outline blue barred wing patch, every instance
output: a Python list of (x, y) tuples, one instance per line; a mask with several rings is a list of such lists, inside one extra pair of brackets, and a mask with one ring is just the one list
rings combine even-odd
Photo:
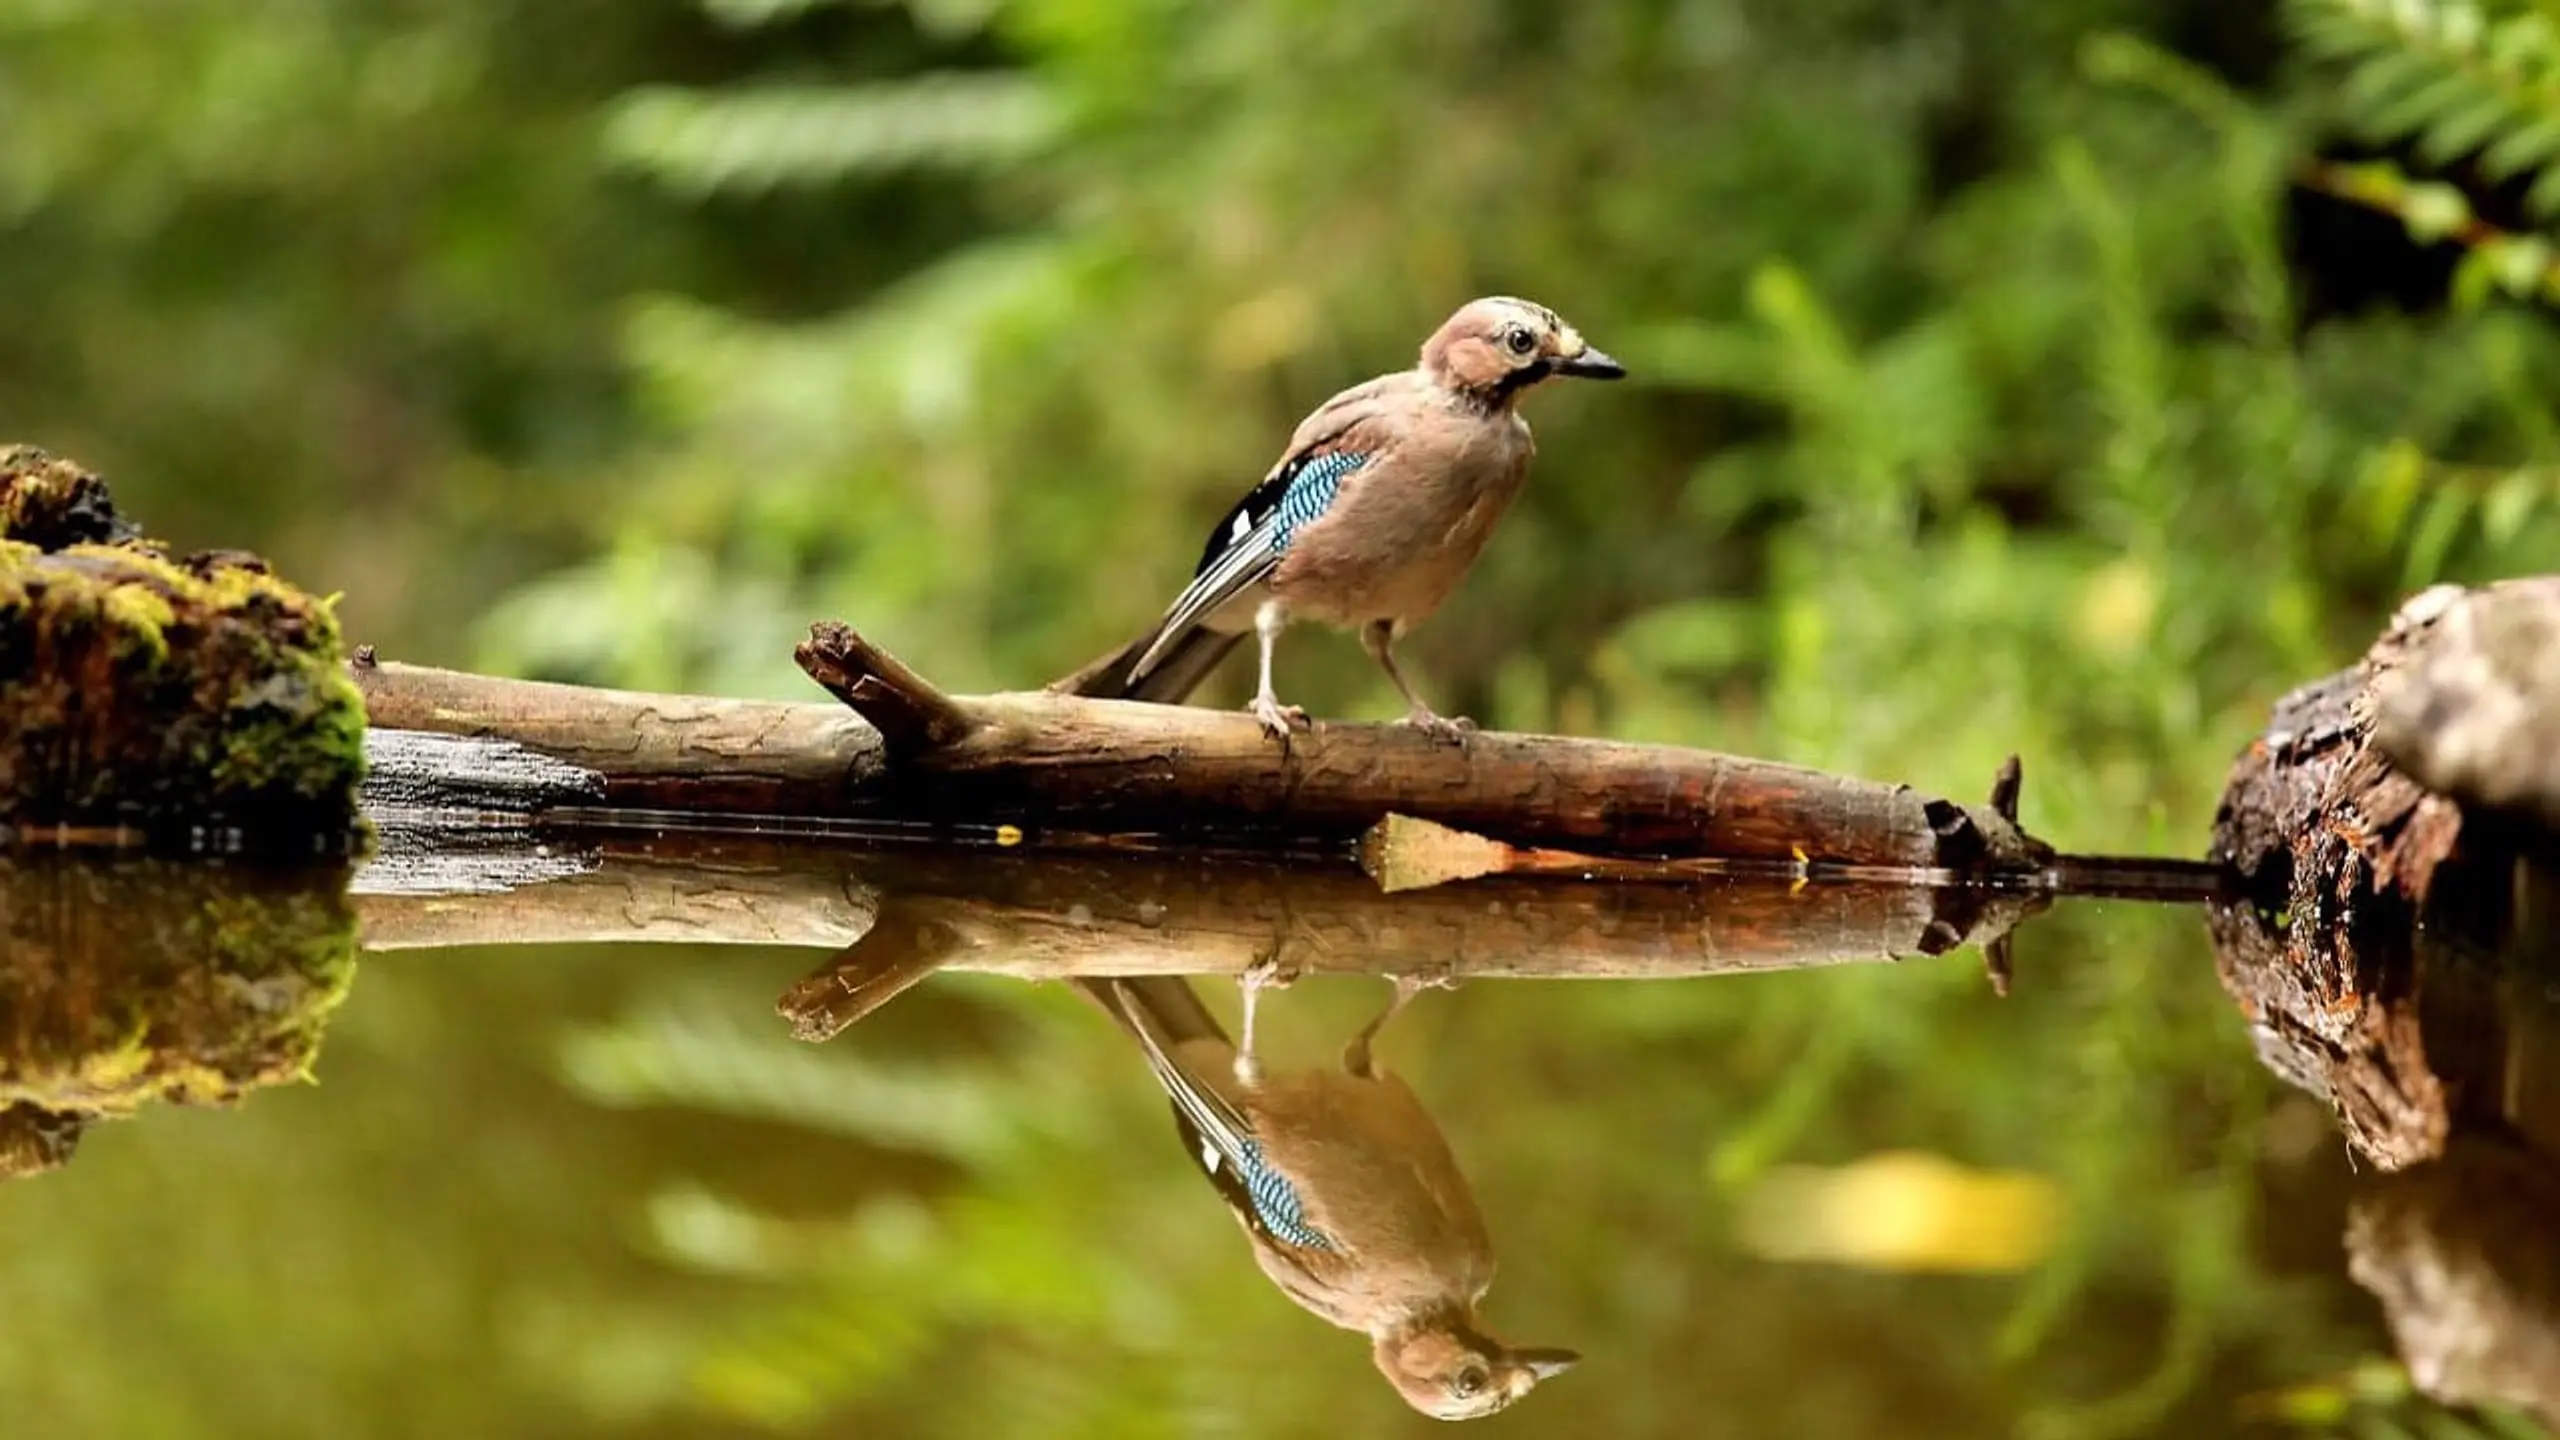
[(1143, 679), (1191, 629), (1267, 578), (1299, 533), (1320, 518), (1334, 502), (1344, 478), (1368, 463), (1368, 453), (1323, 450), (1276, 469), (1230, 511), (1208, 538), (1197, 573), (1169, 608), (1129, 673), (1130, 680)]
[(1248, 1140), (1242, 1148), (1243, 1184), (1256, 1217), (1274, 1238), (1302, 1249), (1331, 1250), (1330, 1239), (1305, 1221), (1302, 1201), (1293, 1184), (1264, 1162), (1259, 1145)]
[(1297, 533), (1327, 512), (1338, 493), (1342, 479), (1360, 467), (1368, 457), (1343, 451), (1316, 456), (1299, 469), (1290, 479), (1278, 505), (1273, 551), (1285, 555)]
[[(1343, 479), (1369, 462), (1370, 454), (1350, 451), (1328, 451), (1310, 456), (1267, 477), (1225, 514), (1207, 538), (1195, 575), (1207, 576), (1247, 544), (1254, 543), (1264, 558), (1274, 558), (1285, 552), (1297, 532), (1324, 514), (1336, 497)], [(1267, 548), (1257, 544), (1267, 538)]]

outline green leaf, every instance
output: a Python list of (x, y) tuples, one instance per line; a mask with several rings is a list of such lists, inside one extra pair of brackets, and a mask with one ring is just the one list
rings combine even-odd
[(916, 167), (989, 168), (1020, 160), (1049, 143), (1061, 130), (1062, 110), (1047, 89), (1028, 75), (947, 71), (899, 80), (830, 88), (773, 87), (712, 93), (666, 88), (644, 89), (626, 98), (610, 115), (602, 141), (606, 156), (690, 193), (755, 192), (791, 185), (830, 184), (851, 177)]
[(2487, 304), (2501, 289), (2500, 268), (2486, 246), (2464, 252), (2456, 265), (2450, 286), (2449, 302), (2457, 313), (2475, 312)]
[(2447, 237), (2471, 222), (2473, 215), (2467, 198), (2452, 185), (2436, 182), (2418, 182), (2409, 185), (2402, 199), (2399, 213), (2411, 235), (2422, 242), (2433, 242)]
[[(2434, 79), (2377, 108), (2365, 121), (2371, 132), (2388, 139), (2415, 134), (2485, 95), (2478, 82), (2469, 74), (2453, 73)], [(2486, 92), (2487, 98), (2496, 103), (2495, 92)]]
[(2340, 96), (2352, 113), (2368, 112), (2443, 77), (2442, 69), (2432, 56), (2416, 50), (2389, 50), (2377, 54), (2355, 66), (2340, 86)]
[(2480, 520), (2483, 537), (2493, 545), (2504, 546), (2514, 541), (2543, 502), (2545, 486), (2543, 479), (2531, 472), (2519, 471), (2504, 476), (2491, 487), (2481, 506)]
[(2515, 298), (2531, 299), (2551, 280), (2555, 266), (2555, 244), (2537, 236), (2514, 236), (2483, 247), (2481, 252), (2495, 265), (2500, 287)]
[(2502, 96), (2475, 96), (2430, 124), (2418, 140), (2417, 151), (2421, 157), (2436, 165), (2447, 165), (2477, 148), (2513, 116)]
[(794, 19), (822, 6), (846, 3), (846, 0), (697, 0), (702, 10), (716, 21), (733, 29), (755, 29)]
[(2483, 173), (2494, 180), (2505, 180), (2525, 171), (2547, 165), (2560, 155), (2560, 116), (2544, 116), (2502, 134), (2481, 153), (2479, 164)]

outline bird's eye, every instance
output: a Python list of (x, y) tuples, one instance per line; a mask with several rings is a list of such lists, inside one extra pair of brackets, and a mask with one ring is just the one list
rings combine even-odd
[(1514, 327), (1506, 333), (1505, 342), (1513, 353), (1523, 355), (1530, 353), (1535, 347), (1535, 337), (1526, 328)]
[(1483, 1391), (1487, 1378), (1486, 1372), (1479, 1366), (1469, 1365), (1460, 1371), (1453, 1381), (1451, 1387), (1453, 1394), (1460, 1398), (1470, 1398)]

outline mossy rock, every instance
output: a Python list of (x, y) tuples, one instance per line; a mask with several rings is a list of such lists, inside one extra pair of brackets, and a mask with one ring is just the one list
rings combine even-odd
[(0, 446), (0, 539), (15, 540), (49, 552), (79, 544), (120, 544), (140, 538), (140, 530), (118, 514), (105, 480), (95, 474), (31, 445)]
[(344, 671), (337, 623), (327, 604), (271, 575), (257, 559), (223, 552), (175, 562), (145, 546), (77, 544), (50, 554), (21, 542), (0, 541), (0, 833), (11, 827), (125, 827), (163, 838), (244, 836), (252, 844), (279, 837), (339, 849), (355, 831), (364, 719), (361, 697)]
[(327, 1020), (352, 983), (359, 938), (344, 863), (293, 871), (220, 862), (47, 857), (0, 858), (0, 1178), (48, 1169), (68, 1159), (83, 1126), (155, 1103), (228, 1104), (259, 1088), (307, 1079)]

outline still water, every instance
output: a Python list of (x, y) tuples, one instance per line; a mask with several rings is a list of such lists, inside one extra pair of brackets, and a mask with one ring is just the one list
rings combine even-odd
[[(2314, 984), (2275, 985), (2292, 917), (2105, 901), (2026, 908), (1959, 893), (1817, 885), (1599, 886), (1486, 879), (1388, 898), (1350, 868), (623, 838), (544, 847), (502, 836), (309, 875), (209, 864), (0, 859), (0, 1207), (0, 1433), (12, 1440), (256, 1436), (1327, 1436), (1449, 1433), (1424, 1411), (1500, 1410), (1463, 1433), (1535, 1436), (2531, 1435), (2560, 1373), (2555, 992), (2540, 961), (2387, 941)], [(1290, 983), (1259, 988), (1251, 1081), (1235, 1065), (1244, 973)], [(2016, 924), (2012, 994), (1995, 996), (1978, 945)], [(1363, 1055), (1353, 1041), (1399, 991), (1412, 997)], [(2413, 1371), (2439, 1392), (2508, 1403), (2455, 1408), (2414, 1393)]]

